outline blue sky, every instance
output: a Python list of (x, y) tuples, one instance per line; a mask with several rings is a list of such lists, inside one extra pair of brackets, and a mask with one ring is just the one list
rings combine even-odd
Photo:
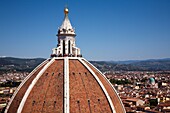
[(51, 49), (55, 47), (57, 43), (56, 38), (57, 29), (61, 24), (63, 20), (64, 16), (63, 10), (66, 3), (68, 2), (69, 12), (69, 17), (72, 24), (75, 27), (77, 36), (76, 37), (76, 43), (79, 48), (81, 48), (81, 51), (84, 57), (89, 60), (132, 60), (151, 59), (166, 58), (170, 57), (170, 0), (0, 0), (0, 56), (9, 56), (29, 58), (33, 58), (38, 57), (48, 58), (51, 53)]

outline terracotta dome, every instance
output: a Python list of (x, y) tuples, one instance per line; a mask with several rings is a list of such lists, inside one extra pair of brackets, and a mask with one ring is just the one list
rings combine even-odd
[[(74, 36), (70, 38), (67, 37), (66, 33), (64, 38), (58, 37), (59, 43), (55, 49), (54, 47), (52, 57), (46, 60), (37, 67), (28, 75), (15, 92), (10, 101), (6, 109), (5, 113), (125, 113), (124, 107), (116, 91), (112, 85), (102, 73), (95, 67), (89, 62), (81, 56), (79, 48), (75, 47)], [(69, 42), (71, 39), (71, 46), (67, 48), (66, 46), (68, 46), (67, 41)], [(65, 49), (72, 49), (69, 51), (59, 49), (60, 46)], [(56, 52), (57, 49), (60, 52)], [(63, 42), (61, 45), (60, 43)]]

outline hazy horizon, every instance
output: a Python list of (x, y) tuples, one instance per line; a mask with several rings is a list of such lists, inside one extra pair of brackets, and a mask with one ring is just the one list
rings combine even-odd
[[(155, 58), (151, 59), (134, 59), (120, 60), (97, 60), (93, 59), (95, 60), (91, 59), (93, 60), (88, 59), (86, 60), (93, 61), (117, 61), (115, 62), (124, 61), (139, 61), (152, 60), (157, 60), (170, 59), (170, 58), (161, 58), (155, 59), (157, 58), (153, 59)], [(23, 57), (9, 56), (0, 56), (0, 58), (13, 58), (26, 59), (35, 59), (37, 58), (48, 59), (44, 57)], [(49, 58), (51, 57), (47, 57)]]

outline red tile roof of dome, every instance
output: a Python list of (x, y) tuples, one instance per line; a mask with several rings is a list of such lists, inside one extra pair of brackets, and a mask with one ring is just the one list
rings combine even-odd
[(50, 112), (50, 113), (63, 112), (77, 113), (81, 112), (88, 113), (96, 113), (100, 112), (104, 113), (110, 113), (114, 112), (119, 113), (125, 113), (124, 107), (118, 95), (113, 87), (101, 72), (98, 70), (91, 64), (83, 58), (65, 57), (60, 57), (58, 58), (52, 58), (50, 61), (48, 60), (43, 63), (34, 70), (23, 82), (7, 108), (7, 113), (13, 113), (17, 112), (26, 113), (31, 113), (31, 112), (35, 113)]

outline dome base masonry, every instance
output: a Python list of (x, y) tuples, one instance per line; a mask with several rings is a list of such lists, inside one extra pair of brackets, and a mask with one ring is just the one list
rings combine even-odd
[(58, 31), (58, 44), (56, 48), (54, 48), (51, 57), (43, 62), (32, 71), (25, 79), (20, 85), (13, 95), (11, 99), (6, 108), (5, 113), (126, 113), (122, 102), (116, 91), (112, 85), (104, 75), (95, 67), (91, 63), (84, 59), (80, 53), (80, 49), (75, 46), (75, 35), (76, 37), (75, 31), (72, 27), (70, 22), (68, 18), (68, 9), (64, 10), (65, 17), (63, 22), (61, 26)]

